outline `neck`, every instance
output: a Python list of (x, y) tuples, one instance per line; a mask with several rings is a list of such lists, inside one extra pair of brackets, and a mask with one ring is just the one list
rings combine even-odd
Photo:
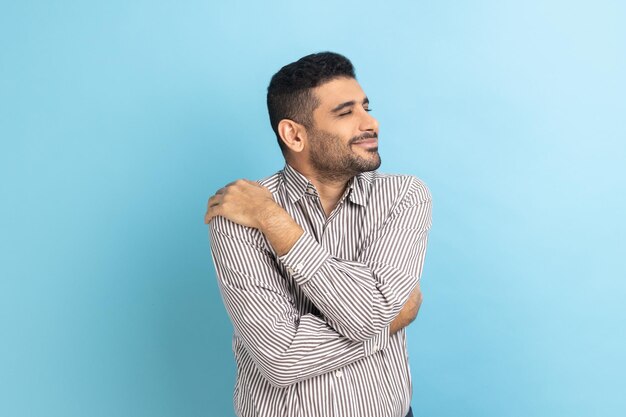
[(316, 188), (326, 215), (328, 217), (335, 207), (345, 191), (349, 180), (347, 179), (330, 180), (319, 177), (307, 176)]
[(315, 171), (313, 168), (288, 162), (292, 167), (302, 174), (315, 186), (321, 201), (325, 214), (328, 217), (335, 207), (345, 191), (348, 183), (353, 175), (344, 174), (340, 175), (333, 173), (324, 173)]

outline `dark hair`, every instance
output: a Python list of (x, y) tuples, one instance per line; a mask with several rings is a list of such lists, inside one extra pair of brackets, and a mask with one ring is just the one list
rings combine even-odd
[(312, 89), (336, 78), (343, 77), (356, 78), (354, 68), (351, 62), (345, 56), (332, 52), (320, 52), (303, 57), (296, 61), (282, 67), (271, 79), (267, 93), (267, 101), (270, 123), (283, 153), (287, 150), (280, 137), (278, 130), (278, 124), (283, 119), (289, 119), (303, 125), (308, 129), (313, 127), (313, 112), (320, 103), (313, 93)]

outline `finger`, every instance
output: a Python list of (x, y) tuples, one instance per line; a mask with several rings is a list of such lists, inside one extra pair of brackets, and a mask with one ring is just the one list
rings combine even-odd
[(228, 184), (227, 187), (236, 186), (240, 186), (255, 185), (253, 186), (259, 185), (254, 181), (253, 181), (243, 178), (236, 180)]
[(255, 181), (250, 180), (246, 179), (244, 179), (242, 180), (246, 182), (246, 183), (250, 185), (257, 186), (257, 187), (261, 185), (259, 184)]
[(219, 195), (214, 195), (210, 197), (207, 202), (207, 212), (210, 207), (211, 207), (219, 204), (220, 202), (221, 196)]
[(209, 200), (207, 204), (207, 211), (205, 214), (205, 224), (208, 224), (212, 215), (217, 207), (219, 207), (222, 202), (222, 196), (214, 195)]
[(259, 182), (251, 180), (246, 180), (248, 183), (256, 187), (263, 188), (267, 188), (259, 183)]
[(206, 224), (207, 224), (215, 217), (221, 214), (221, 206), (217, 205), (213, 206), (208, 209), (204, 219), (205, 223)]
[(240, 179), (238, 179), (227, 184), (223, 187), (216, 191), (216, 194), (224, 194), (230, 186), (231, 187), (236, 186), (238, 182), (243, 181)]
[(220, 204), (223, 198), (223, 195), (221, 194), (216, 194), (209, 198), (207, 205), (207, 208)]
[(207, 224), (209, 223), (210, 219), (210, 207), (207, 207), (207, 210), (204, 216), (204, 223)]
[(224, 188), (225, 188), (235, 185), (239, 182), (246, 181), (245, 179), (239, 179), (235, 180), (231, 182), (224, 186)]

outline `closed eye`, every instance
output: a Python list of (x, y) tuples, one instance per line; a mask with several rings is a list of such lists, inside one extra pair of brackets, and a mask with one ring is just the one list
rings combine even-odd
[[(351, 109), (350, 111), (344, 112), (346, 113), (339, 114), (339, 117), (348, 115), (352, 113)], [(370, 108), (366, 108), (368, 109), (364, 109), (365, 111), (370, 112), (373, 110)]]

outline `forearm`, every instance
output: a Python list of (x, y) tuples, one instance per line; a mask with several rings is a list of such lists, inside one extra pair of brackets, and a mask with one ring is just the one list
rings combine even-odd
[(287, 272), (322, 313), (331, 326), (341, 333), (354, 340), (367, 340), (389, 325), (399, 312), (417, 282), (418, 278), (388, 265), (368, 264), (361, 262), (344, 260), (334, 257), (310, 235), (306, 232), (288, 254), (278, 259), (286, 266)]
[(260, 230), (264, 235), (278, 256), (282, 256), (290, 251), (291, 249), (304, 232), (301, 226), (280, 206), (274, 203), (269, 205), (259, 216)]
[[(328, 325), (323, 319), (307, 313), (288, 323), (283, 322), (281, 327), (272, 329), (272, 334), (260, 335), (258, 326), (250, 327), (241, 324), (237, 325), (237, 336), (243, 339), (244, 345), (252, 357), (257, 368), (272, 385), (279, 387), (286, 387), (305, 380), (339, 369), (373, 354), (387, 346), (389, 342), (389, 335), (382, 332), (376, 337), (364, 342), (353, 341), (342, 335)], [(232, 322), (236, 323), (242, 318), (235, 315)]]
[[(228, 224), (224, 218), (218, 218), (211, 226), (211, 247), (221, 293), (237, 335), (243, 342), (261, 373), (274, 385), (283, 387), (345, 366), (385, 348), (388, 343), (388, 335), (383, 332), (364, 342), (353, 341), (337, 332), (324, 319), (313, 314), (302, 314), (287, 286), (284, 277), (279, 275), (269, 253), (259, 249), (254, 242), (232, 237), (215, 228), (223, 228)], [(237, 233), (242, 230), (231, 223), (230, 231)]]
[[(376, 279), (369, 270), (353, 271), (355, 278), (346, 280), (344, 274), (352, 272), (344, 270), (340, 265), (325, 265), (335, 277), (330, 277), (331, 286), (324, 285), (319, 288), (312, 284), (302, 283), (301, 288), (324, 315), (331, 325), (343, 334), (355, 340), (363, 341), (369, 339), (384, 329), (398, 312), (402, 306), (401, 299), (395, 302), (396, 306), (389, 306), (389, 297), (384, 294), (384, 289), (377, 288)], [(281, 206), (274, 204), (268, 206), (259, 216), (259, 229), (264, 235), (280, 259), (289, 253), (305, 232)], [(305, 250), (303, 257), (309, 260), (320, 254), (321, 245), (316, 244), (317, 247), (310, 251)], [(303, 262), (298, 262), (288, 268), (290, 274), (296, 274)], [(321, 253), (327, 260), (329, 264), (333, 262), (328, 254)], [(332, 288), (336, 282), (342, 288)], [(381, 314), (381, 310), (387, 310), (388, 314)], [(349, 298), (350, 302), (341, 299), (345, 297)], [(358, 309), (364, 314), (359, 315)], [(367, 306), (367, 313), (363, 306)]]
[[(313, 252), (312, 259), (323, 259), (309, 267), (305, 261), (304, 272), (300, 278), (304, 289), (321, 311), (325, 313), (330, 323), (342, 333), (349, 334), (339, 327), (344, 324), (350, 330), (354, 329), (358, 337), (366, 338), (393, 322), (418, 284), (423, 269), (431, 221), (431, 201), (411, 198), (404, 203), (382, 223), (381, 227), (364, 237), (365, 244), (354, 260), (343, 260), (330, 256), (326, 258), (315, 253), (320, 245), (309, 236), (305, 235), (285, 258), (289, 262), (299, 262), (298, 258), (305, 258), (304, 252)], [(307, 242), (311, 248), (292, 257), (292, 253), (299, 253), (300, 241)], [(343, 315), (357, 312), (358, 317), (347, 322), (341, 322)], [(341, 291), (344, 286), (349, 286), (349, 291)], [(318, 306), (327, 300), (327, 304), (322, 308)], [(397, 327), (395, 322), (392, 333)]]

